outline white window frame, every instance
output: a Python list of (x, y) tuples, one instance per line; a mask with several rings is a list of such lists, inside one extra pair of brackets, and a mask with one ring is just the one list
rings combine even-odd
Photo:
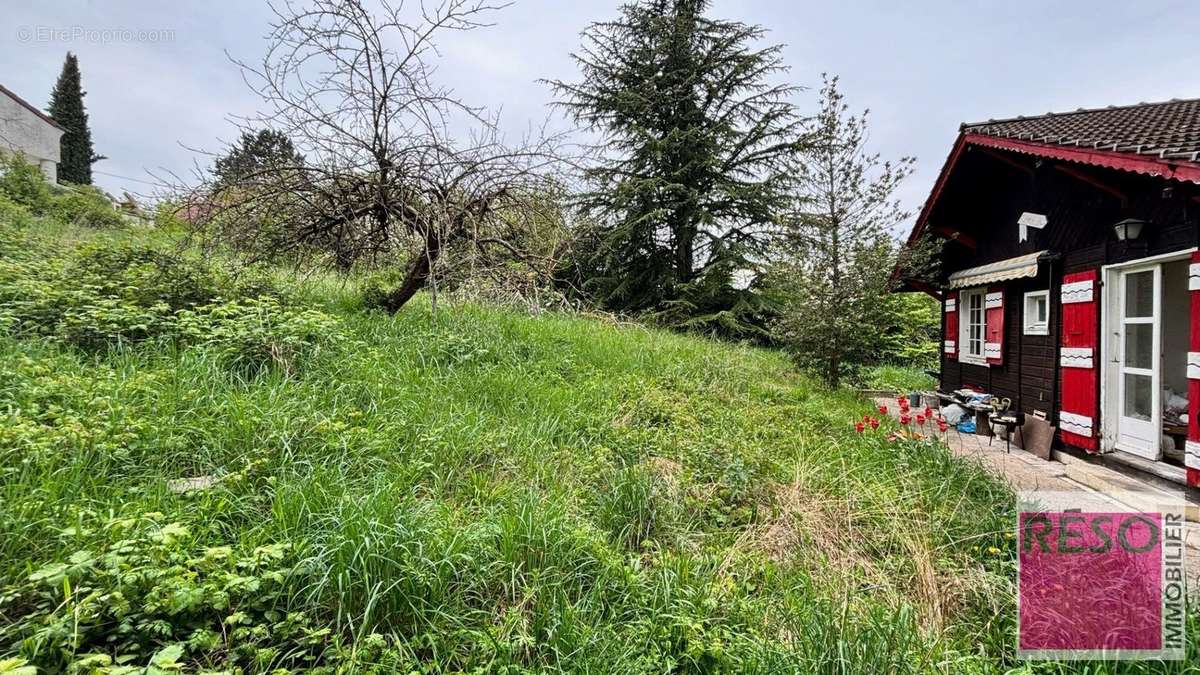
[[(984, 366), (988, 365), (984, 350), (986, 335), (986, 318), (985, 297), (987, 292), (985, 288), (977, 288), (960, 291), (958, 301), (959, 323), (959, 347), (960, 353), (959, 360), (965, 363)], [(977, 332), (973, 337), (972, 332), (973, 327), (977, 328)], [(976, 320), (972, 322), (973, 315)]]
[[(1050, 310), (1049, 289), (1025, 293), (1022, 307), (1023, 331), (1025, 335), (1047, 336), (1050, 332), (1049, 330)], [(1040, 297), (1044, 301), (1045, 317), (1043, 321), (1037, 321), (1035, 316), (1031, 316), (1030, 303)]]

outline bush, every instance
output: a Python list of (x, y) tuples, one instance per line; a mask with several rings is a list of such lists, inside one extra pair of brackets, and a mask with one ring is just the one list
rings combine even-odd
[(25, 208), (35, 215), (43, 215), (49, 210), (53, 201), (53, 194), (49, 184), (40, 169), (27, 161), (20, 155), (0, 155), (0, 195)]
[(296, 369), (299, 362), (312, 356), (324, 346), (341, 341), (337, 319), (319, 311), (284, 308), (277, 299), (265, 296), (218, 302), (178, 313), (179, 334), (184, 341), (212, 349), (228, 366), (243, 372), (254, 373), (274, 365), (289, 374)]
[(115, 245), (85, 245), (75, 253), (67, 275), (98, 285), (105, 294), (123, 296), (143, 306), (163, 303), (171, 310), (189, 309), (212, 301), (230, 289), (213, 269), (194, 259), (146, 246)]
[(0, 193), (0, 227), (8, 226), (20, 228), (27, 227), (32, 221), (32, 215), (26, 208), (14, 201), (4, 193)]
[(88, 244), (65, 256), (38, 249), (34, 240), (14, 232), (0, 238), (0, 251), (12, 249), (17, 255), (0, 258), (0, 328), (20, 334), (42, 336), (88, 350), (98, 350), (117, 345), (154, 339), (178, 340), (184, 346), (194, 345), (212, 349), (233, 368), (253, 373), (272, 365), (293, 373), (299, 362), (325, 344), (339, 341), (336, 320), (321, 312), (288, 307), (272, 285), (253, 275), (231, 280), (199, 261), (146, 246)]
[(200, 264), (146, 247), (88, 245), (63, 257), (44, 250), (37, 256), (37, 245), (31, 239), (14, 236), (13, 246), (25, 254), (0, 261), (0, 326), (22, 334), (46, 336), (85, 349), (94, 349), (170, 335), (174, 332), (174, 312), (212, 300), (219, 291), (215, 276)]
[(98, 189), (87, 186), (76, 186), (52, 198), (48, 214), (66, 224), (94, 228), (119, 228), (125, 225), (124, 218)]
[[(21, 646), (21, 656), (48, 672), (107, 672), (110, 666), (151, 666), (147, 672), (178, 671), (181, 659), (268, 671), (267, 665), (301, 667), (315, 660), (331, 634), (303, 613), (276, 610), (289, 599), (290, 585), (301, 570), (296, 548), (288, 543), (268, 544), (247, 551), (228, 546), (203, 546), (194, 532), (182, 524), (161, 522), (161, 514), (99, 519), (85, 512), (64, 539), (100, 538), (62, 560), (47, 563), (27, 576), (23, 584), (6, 589), (3, 599), (6, 619), (0, 627), (0, 644)], [(286, 640), (290, 649), (283, 655), (274, 646)]]

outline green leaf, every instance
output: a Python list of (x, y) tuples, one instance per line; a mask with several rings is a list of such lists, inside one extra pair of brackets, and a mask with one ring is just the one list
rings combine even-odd
[(36, 667), (27, 665), (27, 660), (16, 658), (9, 658), (7, 659), (0, 659), (0, 674), (11, 675), (36, 675), (37, 671)]
[(182, 670), (182, 665), (177, 661), (184, 654), (184, 647), (178, 643), (164, 648), (152, 656), (149, 665), (153, 668), (157, 668), (165, 670)]

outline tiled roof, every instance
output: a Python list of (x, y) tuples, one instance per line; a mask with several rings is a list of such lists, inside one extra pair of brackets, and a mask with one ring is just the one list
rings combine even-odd
[(1049, 145), (1058, 145), (1141, 155), (1172, 161), (1200, 162), (1200, 99), (1174, 99), (1169, 101), (1092, 109), (1080, 109), (1076, 111), (965, 124), (960, 128), (963, 133), (985, 135), (1020, 140)]
[(20, 105), (24, 107), (43, 120), (57, 128), (65, 130), (60, 124), (47, 114), (26, 101), (16, 94), (2, 85), (0, 85), (0, 94), (6, 95)]

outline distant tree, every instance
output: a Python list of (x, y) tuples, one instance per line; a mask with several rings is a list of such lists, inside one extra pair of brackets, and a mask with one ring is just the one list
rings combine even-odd
[(238, 142), (214, 161), (213, 172), (219, 182), (228, 184), (243, 180), (252, 180), (256, 174), (292, 167), (297, 168), (304, 164), (305, 157), (296, 150), (292, 141), (286, 134), (272, 129), (261, 129), (256, 131), (248, 130), (242, 132)]
[(766, 31), (760, 27), (706, 17), (709, 0), (647, 0), (623, 5), (618, 20), (595, 23), (584, 31), (582, 48), (572, 56), (582, 72), (579, 82), (550, 81), (563, 107), (575, 120), (599, 135), (595, 160), (584, 172), (590, 186), (579, 202), (594, 223), (590, 260), (575, 261), (572, 268), (603, 307), (615, 310), (656, 312), (677, 324), (728, 332), (730, 327), (746, 328), (744, 310), (760, 302), (750, 290), (732, 286), (733, 272), (750, 267), (765, 253), (773, 231), (793, 198), (794, 159), (801, 144), (803, 123), (789, 99), (798, 89), (788, 84), (771, 84), (772, 77), (785, 70), (779, 46), (754, 49)]
[(58, 178), (65, 182), (80, 184), (92, 184), (92, 164), (104, 158), (94, 152), (88, 121), (83, 99), (86, 94), (82, 89), (80, 72), (77, 57), (68, 51), (60, 74), (52, 91), (48, 109), (49, 114), (66, 130), (61, 139), (61, 157), (58, 167)]
[[(899, 314), (888, 295), (893, 286), (892, 272), (901, 253), (892, 230), (909, 217), (894, 197), (897, 188), (911, 170), (914, 160), (906, 156), (892, 163), (867, 150), (867, 113), (851, 115), (835, 78), (825, 78), (798, 185), (801, 206), (788, 221), (786, 234), (771, 273), (771, 289), (778, 299), (782, 314), (774, 326), (775, 333), (801, 366), (814, 370), (832, 387), (841, 383), (845, 364), (877, 361), (882, 336), (893, 332), (889, 324)], [(904, 265), (913, 265), (916, 251), (906, 249)]]

